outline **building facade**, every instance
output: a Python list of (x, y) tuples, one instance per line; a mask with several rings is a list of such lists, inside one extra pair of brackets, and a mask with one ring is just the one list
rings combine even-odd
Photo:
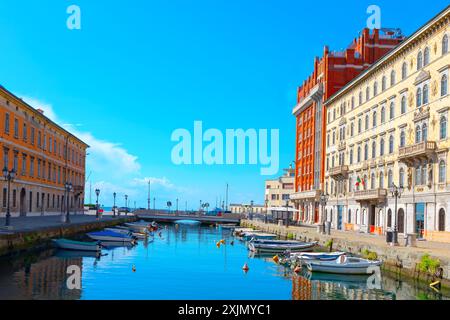
[[(450, 56), (448, 48), (450, 9), (447, 8), (418, 30), (410, 37), (331, 97), (326, 103), (327, 118), (326, 139), (325, 190), (330, 196), (326, 209), (326, 217), (336, 229), (353, 230), (378, 234), (397, 228), (400, 234), (416, 234), (420, 237), (438, 241), (450, 241), (450, 176), (447, 169), (450, 143), (448, 132), (448, 120), (450, 105), (448, 81), (450, 66)], [(397, 203), (397, 212), (394, 198), (390, 190), (393, 185), (404, 189)]]
[(245, 214), (251, 212), (255, 214), (264, 214), (266, 213), (266, 209), (265, 205), (255, 204), (230, 204), (230, 209), (231, 213), (236, 214)]
[(326, 116), (324, 108), (324, 102), (373, 63), (398, 45), (404, 38), (398, 29), (388, 29), (369, 31), (369, 29), (364, 29), (359, 37), (343, 52), (330, 51), (326, 45), (322, 58), (314, 58), (314, 70), (311, 76), (298, 88), (297, 97), (297, 104), (293, 110), (293, 114), (296, 118), (296, 141), (295, 192), (291, 197), (299, 211), (296, 219), (301, 222), (310, 224), (319, 223), (322, 219), (321, 208), (319, 204), (320, 194), (323, 189), (324, 173), (324, 159)]
[[(10, 199), (11, 216), (28, 216), (50, 214), (59, 214), (65, 211), (68, 198), (71, 212), (83, 212), (85, 180), (85, 162), (87, 145), (79, 139), (47, 118), (42, 110), (38, 111), (0, 85), (0, 151), (2, 155), (2, 169), (15, 170), (15, 179), (11, 182)], [(5, 216), (8, 197), (7, 183), (1, 178), (0, 187), (0, 215)], [(66, 182), (72, 183), (73, 187), (68, 196), (64, 187)]]
[(275, 207), (282, 207), (286, 205), (286, 201), (290, 201), (290, 196), (294, 193), (295, 177), (295, 170), (291, 165), (288, 169), (284, 169), (284, 174), (276, 179), (265, 180), (265, 200), (268, 208)]

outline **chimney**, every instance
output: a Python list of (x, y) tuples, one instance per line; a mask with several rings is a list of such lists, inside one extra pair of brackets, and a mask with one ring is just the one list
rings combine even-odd
[(44, 110), (43, 110), (39, 108), (38, 107), (37, 111), (42, 114), (44, 114)]

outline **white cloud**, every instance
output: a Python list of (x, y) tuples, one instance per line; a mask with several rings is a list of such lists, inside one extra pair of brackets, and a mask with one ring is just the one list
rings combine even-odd
[(147, 177), (145, 178), (137, 178), (133, 179), (132, 184), (135, 185), (144, 186), (148, 185), (149, 180), (151, 183), (151, 187), (157, 185), (170, 189), (174, 188), (175, 186), (165, 177), (161, 178), (151, 177)]

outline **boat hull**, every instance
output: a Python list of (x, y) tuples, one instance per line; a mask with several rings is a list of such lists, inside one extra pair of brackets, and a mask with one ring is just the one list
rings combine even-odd
[(310, 251), (318, 244), (316, 243), (310, 243), (294, 245), (281, 245), (261, 244), (249, 242), (249, 249), (252, 251), (260, 253), (283, 253), (287, 251), (292, 252), (303, 252)]
[(101, 247), (100, 244), (94, 244), (86, 243), (71, 241), (63, 240), (59, 240), (53, 239), (52, 241), (55, 247), (59, 248), (60, 249), (78, 251), (85, 251), (96, 252), (101, 251)]
[(356, 263), (344, 264), (340, 265), (335, 263), (327, 262), (312, 262), (306, 262), (307, 269), (312, 272), (316, 272), (337, 274), (360, 275), (369, 275), (374, 273), (373, 267), (377, 267), (381, 265), (381, 262), (363, 263)]

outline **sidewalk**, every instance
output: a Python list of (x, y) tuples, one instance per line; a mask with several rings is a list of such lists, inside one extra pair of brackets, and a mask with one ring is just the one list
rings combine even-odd
[[(0, 235), (12, 234), (27, 231), (35, 231), (42, 230), (48, 228), (54, 227), (73, 226), (97, 221), (95, 215), (84, 215), (81, 214), (77, 215), (71, 215), (70, 217), (71, 223), (69, 224), (63, 223), (61, 215), (51, 216), (22, 217), (15, 217), (10, 219), (11, 230), (3, 229), (5, 222), (5, 218), (0, 218)], [(104, 222), (116, 220), (126, 217), (122, 214), (120, 217), (104, 216), (98, 221)]]

